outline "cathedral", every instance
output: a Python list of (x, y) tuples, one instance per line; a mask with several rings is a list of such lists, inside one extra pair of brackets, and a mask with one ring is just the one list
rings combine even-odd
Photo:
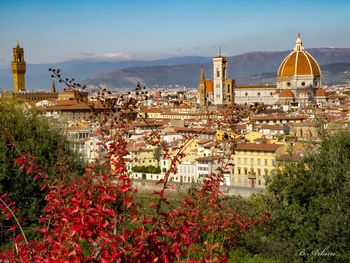
[(213, 58), (213, 77), (214, 81), (209, 80), (205, 80), (202, 68), (198, 91), (199, 97), (199, 103), (202, 108), (211, 105), (221, 105), (244, 104), (262, 103), (270, 105), (275, 104), (285, 106), (289, 109), (303, 107), (310, 105), (317, 105), (321, 106), (327, 104), (328, 100), (327, 94), (322, 87), (322, 77), (320, 68), (315, 59), (309, 53), (304, 50), (299, 33), (295, 48), (282, 62), (278, 70), (277, 77), (277, 85), (247, 86), (235, 86), (235, 79), (227, 79), (227, 57), (218, 56)]

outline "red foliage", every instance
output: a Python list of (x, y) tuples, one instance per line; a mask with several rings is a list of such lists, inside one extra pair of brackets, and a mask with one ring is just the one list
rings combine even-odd
[[(45, 215), (39, 221), (43, 227), (36, 230), (42, 237), (38, 240), (27, 242), (23, 233), (14, 240), (14, 249), (5, 251), (0, 257), (5, 262), (73, 262), (227, 262), (228, 252), (234, 246), (239, 237), (253, 225), (263, 221), (262, 217), (255, 220), (242, 217), (234, 211), (222, 210), (222, 200), (219, 186), (223, 176), (212, 174), (204, 181), (200, 188), (184, 199), (181, 206), (168, 212), (164, 212), (163, 206), (169, 204), (169, 200), (165, 198), (165, 191), (173, 186), (168, 183), (170, 173), (176, 174), (177, 170), (176, 165), (183, 154), (179, 148), (177, 155), (172, 160), (172, 164), (165, 177), (155, 183), (163, 185), (162, 190), (150, 193), (158, 197), (158, 202), (148, 205), (156, 210), (151, 219), (144, 215), (142, 205), (136, 201), (137, 190), (133, 188), (126, 166), (125, 157), (128, 153), (126, 149), (126, 119), (121, 119), (119, 129), (115, 135), (105, 138), (104, 146), (107, 151), (104, 162), (106, 170), (103, 174), (97, 171), (97, 164), (93, 164), (87, 167), (85, 175), (80, 179), (79, 183), (71, 184), (61, 180), (49, 181), (45, 172), (39, 166), (34, 164), (35, 158), (30, 158), (25, 154), (16, 160), (21, 169), (27, 169), (27, 174), (33, 175), (33, 180), (41, 180), (43, 188), (47, 188)], [(1, 197), (0, 207), (3, 213), (8, 213), (7, 219), (13, 217), (15, 210), (14, 206), (4, 193)], [(162, 146), (165, 153), (163, 158), (171, 158), (167, 146)], [(221, 237), (221, 244), (217, 243), (216, 235)], [(152, 144), (156, 145), (160, 142), (159, 138)], [(199, 246), (203, 251), (197, 251)], [(18, 227), (19, 223), (12, 228)]]

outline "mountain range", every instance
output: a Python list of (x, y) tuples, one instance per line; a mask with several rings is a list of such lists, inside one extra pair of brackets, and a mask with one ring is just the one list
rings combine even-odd
[[(28, 91), (41, 90), (50, 90), (52, 79), (51, 81), (48, 68), (60, 68), (62, 76), (70, 78), (73, 77), (78, 81), (88, 85), (96, 85), (103, 84), (113, 89), (126, 89), (135, 88), (138, 81), (148, 87), (158, 86), (181, 85), (190, 88), (197, 87), (199, 79), (201, 68), (203, 68), (207, 79), (212, 79), (213, 69), (211, 57), (189, 56), (185, 57), (178, 57), (148, 61), (137, 61), (139, 60), (114, 62), (108, 61), (74, 60), (56, 64), (27, 64), (26, 81), (26, 87)], [(236, 79), (236, 85), (275, 84), (275, 77), (280, 64), (291, 51), (277, 51), (275, 52), (252, 52), (230, 57), (228, 59), (228, 77)], [(350, 77), (350, 48), (312, 48), (307, 50), (316, 60), (321, 67), (324, 84), (336, 84), (349, 81)], [(13, 78), (10, 69), (2, 69), (0, 72), (0, 90), (7, 90), (12, 89), (13, 85)], [(57, 89), (63, 89), (64, 87), (56, 84)]]

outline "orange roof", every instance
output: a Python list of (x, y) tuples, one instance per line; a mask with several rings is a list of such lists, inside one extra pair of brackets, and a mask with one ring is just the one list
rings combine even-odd
[(294, 51), (289, 54), (283, 61), (280, 66), (278, 72), (278, 77), (288, 76), (301, 75), (309, 75), (320, 76), (321, 72), (319, 67), (315, 59), (308, 53), (304, 50), (299, 51)]
[(279, 98), (294, 98), (294, 95), (292, 91), (288, 89), (283, 90), (279, 95)]
[(207, 93), (213, 93), (214, 91), (214, 84), (212, 80), (205, 80), (206, 92)]
[(325, 90), (321, 88), (317, 88), (319, 89), (316, 89), (315, 93), (315, 97), (327, 97), (327, 94)]
[(273, 152), (275, 151), (283, 145), (277, 144), (264, 144), (246, 143), (238, 143), (235, 149), (237, 150), (241, 150), (258, 151), (268, 151)]

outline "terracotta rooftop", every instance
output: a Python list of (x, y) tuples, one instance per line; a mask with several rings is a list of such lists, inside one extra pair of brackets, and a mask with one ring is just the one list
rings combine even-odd
[(278, 77), (290, 76), (299, 75), (309, 75), (320, 76), (321, 72), (319, 67), (315, 59), (308, 53), (303, 49), (299, 51), (294, 51), (289, 54), (282, 62), (278, 71)]
[(284, 89), (279, 95), (279, 98), (294, 98), (294, 95), (292, 91), (288, 89)]
[(321, 88), (317, 88), (319, 89), (316, 89), (315, 93), (315, 97), (327, 97), (327, 94), (325, 90)]
[(258, 151), (265, 151), (274, 152), (283, 145), (277, 144), (264, 144), (246, 143), (240, 143), (236, 145), (236, 150), (241, 150)]

